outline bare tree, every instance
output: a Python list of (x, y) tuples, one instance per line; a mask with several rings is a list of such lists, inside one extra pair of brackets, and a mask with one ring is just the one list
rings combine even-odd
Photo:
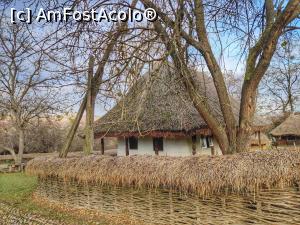
[[(78, 23), (71, 20), (66, 23), (60, 23), (56, 26), (52, 26), (48, 24), (38, 24), (46, 28), (50, 42), (41, 53), (52, 61), (59, 65), (59, 69), (52, 69), (52, 74), (62, 71), (66, 74), (65, 79), (69, 82), (63, 82), (62, 86), (73, 86), (82, 98), (79, 110), (72, 126), (69, 131), (64, 145), (59, 156), (66, 156), (80, 122), (85, 110), (86, 112), (85, 144), (83, 149), (87, 155), (93, 150), (93, 133), (94, 111), (95, 103), (99, 92), (108, 98), (112, 98), (116, 97), (114, 90), (116, 86), (123, 90), (131, 84), (137, 79), (144, 64), (152, 60), (142, 56), (149, 54), (153, 40), (153, 35), (148, 35), (148, 29), (133, 29), (134, 24), (127, 23), (98, 25), (93, 23)], [(32, 6), (43, 6), (44, 9), (60, 9), (67, 6), (75, 7), (79, 10), (88, 10), (92, 8), (96, 9), (102, 6), (109, 6), (109, 4), (118, 9), (124, 9), (133, 8), (137, 1), (130, 2), (121, 0), (117, 2), (105, 3), (94, 1), (89, 2), (83, 1), (66, 1), (64, 5), (59, 2), (46, 2), (30, 1)], [(150, 37), (148, 41), (147, 35)]]
[(55, 90), (55, 83), (58, 79), (57, 75), (53, 76), (48, 73), (46, 63), (47, 59), (43, 53), (43, 51), (40, 47), (44, 45), (32, 40), (29, 28), (22, 24), (12, 24), (3, 19), (1, 20), (0, 41), (0, 105), (3, 114), (10, 116), (13, 125), (18, 134), (19, 143), (18, 144), (18, 155), (15, 157), (14, 150), (8, 146), (1, 146), (1, 150), (9, 151), (15, 158), (17, 164), (21, 163), (25, 145), (25, 130), (29, 123), (36, 118), (43, 117), (59, 109), (58, 105), (61, 99), (57, 90)]
[(290, 38), (286, 37), (278, 50), (275, 54), (269, 69), (260, 86), (260, 96), (262, 96), (259, 102), (261, 107), (263, 111), (267, 113), (274, 112), (278, 111), (284, 113), (290, 112), (294, 112), (296, 108), (297, 104), (300, 100), (300, 58), (298, 54), (300, 50), (298, 43), (299, 40), (294, 40)]

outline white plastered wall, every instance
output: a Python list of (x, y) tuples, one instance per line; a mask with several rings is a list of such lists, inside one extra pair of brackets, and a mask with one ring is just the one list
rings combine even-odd
[[(192, 143), (191, 138), (164, 138), (163, 145), (163, 151), (159, 151), (159, 155), (172, 156), (192, 156)], [(153, 141), (152, 137), (140, 137), (138, 140), (138, 150), (129, 149), (129, 155), (155, 155), (153, 148)], [(196, 142), (196, 149), (197, 155), (211, 155), (211, 148), (202, 148), (201, 141), (200, 137), (197, 137)], [(125, 139), (121, 137), (118, 140), (118, 153), (117, 151), (118, 156), (125, 156)], [(219, 146), (215, 139), (213, 139), (214, 148), (215, 150), (215, 154), (220, 155), (222, 154), (220, 150)]]

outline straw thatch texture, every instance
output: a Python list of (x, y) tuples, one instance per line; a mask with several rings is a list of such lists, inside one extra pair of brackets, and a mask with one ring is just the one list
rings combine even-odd
[(273, 136), (299, 136), (300, 138), (300, 113), (296, 113), (292, 114), (279, 125), (270, 132)]
[[(156, 136), (171, 136), (173, 132), (182, 136), (191, 135), (191, 133), (208, 134), (208, 129), (207, 125), (194, 106), (193, 103), (186, 90), (183, 81), (170, 65), (164, 65), (143, 76), (142, 76), (123, 99), (105, 115), (95, 122), (95, 135), (100, 136), (104, 134), (107, 136), (137, 136), (141, 135)], [(195, 73), (195, 78), (199, 90), (207, 99), (214, 115), (222, 122), (222, 116), (216, 91), (212, 79), (203, 74)], [(235, 112), (238, 113), (238, 108), (233, 100)]]
[(260, 187), (269, 187), (274, 186), (289, 185), (300, 180), (300, 151), (294, 150), (272, 150), (268, 151), (248, 152), (232, 155), (221, 156), (193, 157), (139, 156), (120, 157), (98, 156), (93, 155), (84, 157), (75, 157), (63, 159), (54, 157), (48, 158), (38, 158), (34, 159), (28, 163), (26, 171), (28, 174), (37, 175), (41, 177), (56, 177), (68, 180), (77, 180), (80, 182), (89, 182), (104, 185), (133, 186), (138, 187), (150, 187), (155, 188), (159, 187), (176, 189), (185, 192), (194, 192), (200, 194), (208, 194), (222, 191), (225, 189), (236, 192), (243, 191), (250, 191)]

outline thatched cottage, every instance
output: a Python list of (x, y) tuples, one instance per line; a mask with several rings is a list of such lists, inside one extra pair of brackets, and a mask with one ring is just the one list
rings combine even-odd
[(271, 135), (275, 138), (277, 146), (278, 145), (300, 145), (300, 113), (293, 113), (287, 117), (284, 121), (270, 132)]
[[(148, 154), (152, 155), (156, 154), (174, 156), (188, 156), (194, 154), (221, 154), (220, 148), (211, 131), (203, 119), (195, 108), (189, 96), (186, 92), (182, 80), (170, 66), (163, 66), (141, 77), (122, 99), (106, 114), (101, 118), (95, 122), (95, 138), (114, 137), (118, 137), (118, 144), (117, 155)], [(200, 92), (206, 96), (215, 116), (222, 120), (222, 117), (216, 91), (214, 87), (213, 82), (209, 77), (198, 73), (195, 77)], [(234, 107), (235, 111), (238, 112), (238, 107)]]

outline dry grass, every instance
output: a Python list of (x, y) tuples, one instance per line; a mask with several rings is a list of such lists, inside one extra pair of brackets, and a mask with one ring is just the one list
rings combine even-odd
[(236, 192), (257, 190), (259, 188), (266, 188), (291, 185), (300, 181), (300, 150), (271, 150), (267, 151), (250, 152), (224, 156), (206, 156), (177, 157), (155, 156), (139, 156), (121, 157), (99, 156), (95, 155), (84, 157), (72, 157), (65, 159), (53, 157), (36, 158), (29, 162), (26, 169), (27, 173), (39, 176), (43, 178), (50, 177), (56, 177), (68, 180), (77, 180), (80, 182), (85, 182), (96, 183), (102, 185), (109, 185), (128, 186), (157, 188), (160, 187), (174, 189), (184, 192), (194, 192), (203, 195), (220, 192), (225, 190)]

